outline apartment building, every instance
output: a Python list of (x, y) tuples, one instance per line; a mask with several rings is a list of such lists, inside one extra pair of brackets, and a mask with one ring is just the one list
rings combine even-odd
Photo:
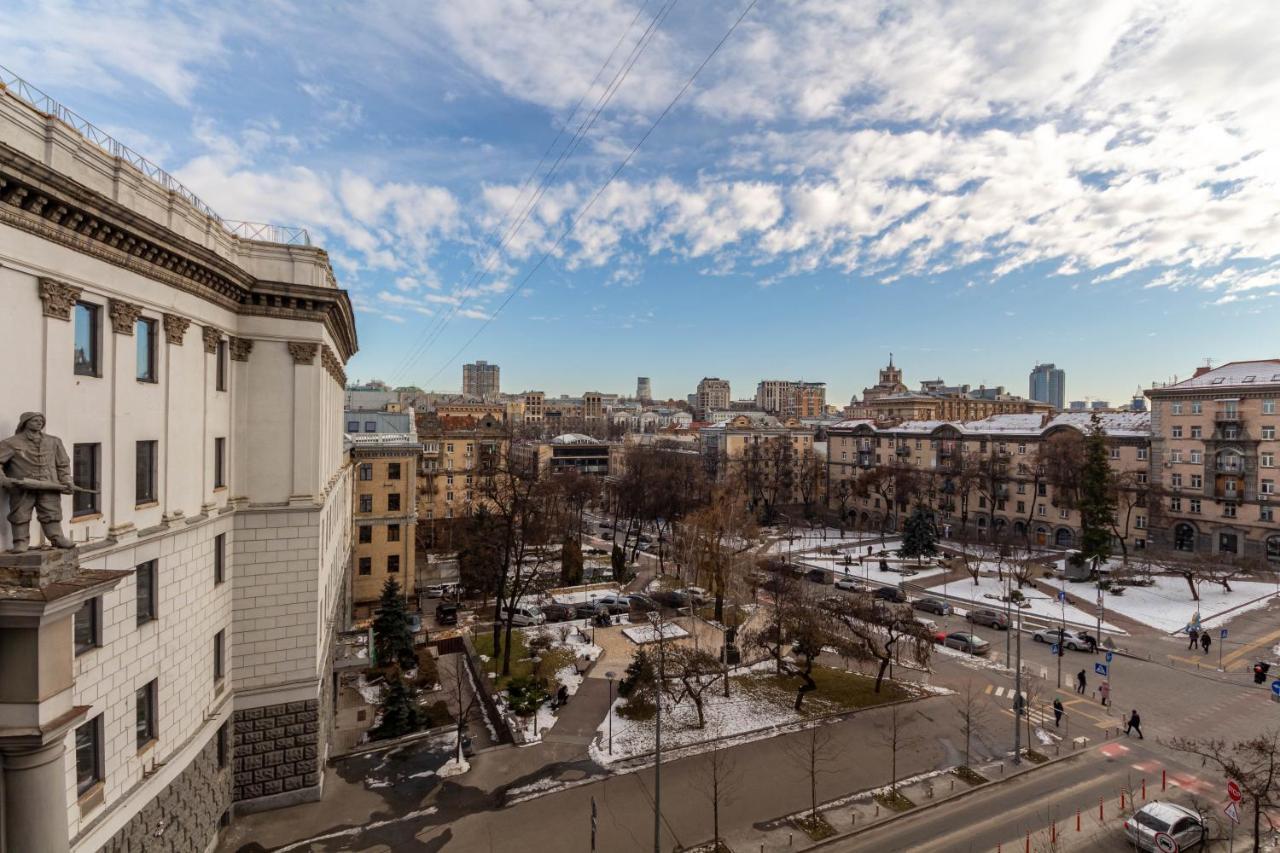
[(463, 364), (463, 374), (462, 391), (463, 395), (487, 400), (497, 398), (500, 393), (500, 367), (496, 364), (491, 364), (483, 360), (479, 360), (473, 363)]
[(542, 423), (545, 418), (545, 392), (539, 391), (525, 391), (522, 395), (524, 406), (524, 420), (528, 423)]
[(347, 411), (346, 417), (355, 478), (353, 482), (353, 571), (351, 575), (351, 596), (354, 618), (368, 617), (388, 577), (395, 578), (407, 599), (412, 600), (415, 588), (417, 500), (417, 480), (423, 447), (417, 440), (414, 412), (378, 413)]
[[(780, 441), (790, 444), (790, 452), (784, 457), (795, 469), (796, 476), (790, 478), (793, 486), (798, 486), (798, 474), (802, 463), (814, 453), (814, 437), (811, 430), (795, 418), (780, 420), (765, 414), (739, 414), (699, 430), (699, 439), (706, 469), (714, 479), (723, 480), (743, 470), (744, 466), (751, 465), (769, 467), (775, 460), (784, 458), (769, 451), (769, 443)], [(789, 495), (780, 495), (777, 503), (789, 503), (796, 499), (795, 491)]]
[[(319, 799), (329, 731), (332, 639), (345, 605), (350, 547), (350, 470), (343, 444), (344, 365), (357, 347), (353, 310), (324, 253), (300, 229), (230, 226), (167, 175), (162, 186), (137, 168), (116, 141), (80, 137), (52, 100), (29, 105), (13, 86), (0, 91), (0, 339), (8, 368), (0, 379), (0, 434), (12, 435), (21, 411), (42, 412), (48, 433), (64, 441), (74, 482), (86, 490), (61, 499), (64, 525), (77, 548), (0, 555), (0, 766), (3, 772), (0, 847), (10, 851), (209, 850), (233, 812)], [(0, 525), (0, 549), (10, 548), (8, 525)]]
[(1280, 568), (1280, 528), (1276, 524), (1276, 485), (1280, 478), (1280, 441), (1276, 441), (1280, 420), (1280, 359), (1228, 363), (1215, 368), (1201, 367), (1187, 380), (1146, 390), (1153, 430), (1151, 477), (1168, 496), (1152, 524), (1151, 537), (1162, 546), (1184, 552), (1219, 553), (1264, 560), (1273, 568)]
[(1029, 391), (1028, 395), (1030, 399), (1050, 404), (1057, 410), (1061, 411), (1065, 409), (1065, 392), (1066, 382), (1065, 371), (1051, 363), (1042, 363), (1034, 366), (1029, 375)]
[(523, 463), (533, 463), (541, 473), (554, 474), (570, 471), (604, 477), (615, 475), (621, 470), (622, 443), (606, 441), (582, 434), (567, 433), (557, 436), (547, 441), (530, 441), (513, 444), (511, 450), (513, 460)]
[(700, 419), (706, 419), (711, 411), (726, 410), (730, 408), (731, 396), (730, 384), (728, 380), (711, 377), (702, 379), (698, 384), (694, 402), (695, 416)]
[(417, 484), (417, 507), (419, 544), (428, 548), (447, 548), (451, 546), (454, 520), (471, 515), (484, 500), (484, 489), (495, 468), (501, 464), (510, 448), (509, 432), (501, 421), (489, 415), (480, 417), (421, 414), (417, 416), (417, 435), (422, 448)]
[[(1038, 546), (1074, 547), (1080, 540), (1080, 517), (1075, 505), (1071, 471), (1078, 470), (1078, 457), (1072, 455), (1092, 425), (1089, 413), (1066, 413), (1052, 417), (1039, 414), (1006, 414), (975, 421), (908, 421), (888, 426), (868, 419), (844, 421), (828, 428), (828, 506), (849, 511), (851, 520), (868, 530), (896, 527), (909, 507), (921, 502), (933, 508), (941, 525), (987, 537), (995, 527)], [(1148, 491), (1152, 437), (1151, 418), (1145, 413), (1110, 413), (1099, 415), (1113, 469), (1129, 484), (1131, 506), (1119, 513), (1119, 533), (1128, 548), (1139, 550), (1148, 545), (1152, 508), (1141, 505)]]
[(781, 417), (817, 418), (825, 415), (826, 405), (826, 390), (825, 383), (796, 380), (764, 380), (758, 383), (753, 408)]
[(879, 422), (893, 422), (946, 420), (963, 421), (980, 420), (999, 414), (1050, 414), (1055, 410), (1052, 404), (1010, 395), (1002, 385), (994, 387), (962, 385), (950, 386), (941, 379), (924, 380), (919, 391), (911, 392), (902, 382), (902, 370), (894, 366), (891, 358), (888, 366), (880, 371), (878, 384), (864, 390), (862, 401), (853, 400), (846, 410), (849, 419), (870, 419)]

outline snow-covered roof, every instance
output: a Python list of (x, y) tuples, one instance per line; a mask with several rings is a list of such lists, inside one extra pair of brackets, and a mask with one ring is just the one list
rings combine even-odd
[[(1112, 412), (1097, 414), (1101, 426), (1106, 435), (1118, 437), (1143, 437), (1151, 435), (1151, 416), (1149, 412)], [(1046, 429), (1061, 426), (1071, 426), (1085, 433), (1089, 430), (1093, 413), (1085, 412), (1066, 412), (1056, 416), (1046, 425)]]
[(1280, 359), (1263, 359), (1265, 360), (1233, 362), (1222, 365), (1168, 387), (1175, 389), (1210, 388), (1227, 386), (1280, 385)]
[(555, 437), (551, 439), (550, 443), (560, 445), (585, 444), (590, 444), (599, 443), (595, 438), (581, 434), (567, 433)]
[(1015, 414), (997, 414), (981, 420), (966, 422), (958, 426), (966, 432), (975, 433), (989, 433), (996, 432), (1033, 434), (1039, 432), (1044, 424), (1044, 415), (1039, 413), (1029, 414), (1017, 413)]
[[(965, 435), (981, 436), (994, 434), (1036, 436), (1054, 427), (1071, 427), (1086, 433), (1091, 423), (1092, 412), (1068, 412), (1049, 418), (1042, 414), (999, 414), (980, 420), (964, 422), (959, 421), (931, 420), (906, 421), (893, 425), (879, 425), (869, 420), (851, 419), (832, 425), (829, 430), (853, 429), (865, 425), (879, 433), (890, 434), (930, 434), (942, 427), (950, 427)], [(1146, 412), (1111, 412), (1097, 414), (1106, 435), (1117, 437), (1148, 437), (1151, 433), (1151, 415)]]

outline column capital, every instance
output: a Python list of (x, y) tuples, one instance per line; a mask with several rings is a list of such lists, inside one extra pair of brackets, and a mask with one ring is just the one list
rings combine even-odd
[(183, 346), (185, 334), (191, 323), (190, 319), (176, 314), (164, 313), (163, 318), (163, 324), (168, 343), (179, 346)]
[(288, 343), (288, 350), (295, 364), (303, 364), (310, 365), (314, 363), (319, 348), (319, 344), (312, 342), (306, 342), (292, 341)]
[(109, 304), (109, 313), (114, 333), (133, 337), (136, 323), (142, 311), (142, 306), (122, 300), (110, 299)]
[(215, 327), (205, 326), (202, 329), (203, 342), (206, 353), (213, 354), (217, 352), (217, 347), (222, 337), (222, 332)]
[(233, 336), (229, 338), (230, 346), (230, 357), (232, 361), (247, 362), (254, 343), (252, 339), (236, 337)]
[(38, 279), (39, 297), (42, 301), (43, 315), (49, 317), (66, 321), (71, 320), (71, 309), (82, 293), (84, 289), (50, 278), (42, 277)]

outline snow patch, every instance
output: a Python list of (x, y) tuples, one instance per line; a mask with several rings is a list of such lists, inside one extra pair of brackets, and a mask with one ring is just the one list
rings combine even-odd
[(470, 764), (465, 758), (461, 759), (455, 757), (448, 760), (436, 773), (442, 778), (446, 778), (464, 774), (470, 770)]
[[(651, 625), (624, 628), (622, 634), (635, 643), (639, 645), (655, 642), (660, 639), (658, 631)], [(688, 632), (681, 627), (671, 623), (664, 623), (661, 628), (661, 638), (670, 639), (675, 639), (688, 636)]]
[[(1104, 607), (1147, 625), (1169, 632), (1180, 631), (1190, 624), (1198, 610), (1202, 627), (1221, 624), (1241, 613), (1265, 607), (1276, 593), (1275, 584), (1244, 581), (1230, 581), (1232, 589), (1229, 593), (1221, 585), (1202, 583), (1199, 588), (1200, 602), (1194, 602), (1189, 588), (1182, 576), (1156, 575), (1152, 586), (1125, 587), (1122, 596), (1103, 592)], [(1226, 616), (1217, 615), (1231, 609)], [(1092, 593), (1093, 587), (1085, 587)]]

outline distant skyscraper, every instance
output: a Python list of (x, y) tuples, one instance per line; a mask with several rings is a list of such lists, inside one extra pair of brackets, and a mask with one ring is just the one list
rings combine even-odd
[(1088, 409), (1088, 405), (1087, 401), (1072, 401), (1070, 404), (1070, 411), (1085, 411)]
[(651, 382), (649, 377), (638, 377), (637, 382), (637, 389), (636, 396), (639, 401), (649, 401), (653, 399), (652, 394)]
[(1029, 399), (1047, 403), (1060, 410), (1064, 408), (1065, 394), (1065, 371), (1057, 368), (1053, 363), (1036, 364), (1029, 375)]
[(490, 364), (486, 361), (480, 360), (474, 363), (463, 364), (463, 386), (462, 391), (464, 395), (482, 398), (495, 398), (500, 394), (499, 365), (495, 364)]

